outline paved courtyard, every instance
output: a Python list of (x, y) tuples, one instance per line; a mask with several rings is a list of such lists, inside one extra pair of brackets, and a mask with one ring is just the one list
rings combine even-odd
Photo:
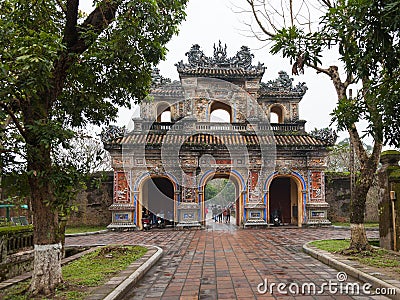
[[(302, 287), (303, 283), (314, 283), (318, 290), (323, 283), (332, 282), (336, 284), (340, 283), (336, 278), (338, 271), (327, 266), (302, 252), (302, 245), (308, 241), (318, 239), (349, 237), (349, 231), (325, 228), (290, 228), (250, 229), (246, 230), (240, 229), (233, 225), (215, 223), (210, 220), (206, 230), (186, 230), (182, 231), (168, 230), (151, 230), (147, 232), (111, 232), (97, 235), (77, 237), (68, 237), (66, 241), (67, 245), (107, 244), (112, 243), (158, 245), (164, 250), (164, 255), (160, 260), (131, 291), (125, 299), (294, 299), (368, 299), (365, 295), (359, 296), (352, 296), (329, 293), (328, 288), (320, 295), (301, 294), (296, 292), (296, 286)], [(260, 293), (257, 286), (266, 281), (269, 285), (274, 284), (272, 292)], [(278, 283), (287, 283), (282, 294), (278, 293), (277, 288)], [(369, 232), (369, 237), (377, 237), (377, 232)], [(343, 283), (356, 282), (350, 278)], [(376, 296), (369, 299), (386, 299)], [(289, 284), (293, 290), (288, 290)]]

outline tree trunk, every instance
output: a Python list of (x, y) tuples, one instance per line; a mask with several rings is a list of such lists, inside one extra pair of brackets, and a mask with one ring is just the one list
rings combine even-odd
[(375, 139), (372, 154), (368, 155), (362, 144), (362, 141), (358, 134), (354, 124), (349, 130), (350, 138), (358, 157), (361, 169), (351, 196), (350, 211), (351, 237), (350, 250), (363, 251), (372, 249), (368, 242), (364, 226), (364, 216), (365, 212), (367, 195), (372, 185), (377, 168), (382, 147), (382, 143)]
[(370, 250), (371, 248), (367, 240), (365, 228), (363, 223), (352, 223), (352, 221), (350, 225), (351, 233), (351, 238), (349, 250), (363, 251)]
[[(27, 143), (27, 166), (29, 177), (29, 183), (31, 191), (32, 205), (34, 220), (34, 268), (32, 278), (30, 291), (33, 295), (42, 294), (47, 295), (55, 291), (56, 285), (62, 281), (61, 266), (61, 245), (58, 232), (58, 214), (54, 207), (54, 197), (49, 178), (51, 169), (51, 162), (50, 151), (47, 147), (40, 145), (36, 136), (34, 139), (30, 139), (30, 144)], [(32, 141), (36, 141), (37, 145), (33, 145)]]
[(34, 269), (30, 288), (32, 295), (43, 294), (48, 295), (54, 292), (56, 286), (60, 283), (62, 279), (61, 268), (61, 243), (56, 244), (49, 244), (41, 245), (35, 244), (34, 249)]
[[(361, 171), (351, 196), (350, 211), (351, 237), (350, 250), (362, 251), (371, 249), (367, 239), (364, 224), (364, 217), (367, 194), (372, 184), (373, 180), (379, 161), (382, 144), (381, 140), (378, 135), (374, 136), (374, 145), (372, 154), (369, 156), (364, 148), (361, 137), (359, 135), (355, 124), (347, 124), (346, 126), (350, 136), (350, 140), (360, 163)], [(337, 66), (330, 66), (327, 73), (330, 77), (337, 93), (338, 100), (347, 99), (347, 87), (351, 82), (350, 77), (344, 82), (341, 81)], [(373, 107), (368, 106), (369, 113), (375, 115), (374, 125), (380, 125), (382, 120), (381, 120)]]
[(366, 205), (366, 200), (367, 194), (372, 183), (373, 179), (374, 172), (370, 172), (366, 174), (361, 173), (359, 178), (356, 182), (350, 205), (350, 223), (351, 235), (350, 248), (348, 248), (352, 250), (361, 251), (370, 250), (371, 248), (368, 242), (364, 225), (364, 217)]

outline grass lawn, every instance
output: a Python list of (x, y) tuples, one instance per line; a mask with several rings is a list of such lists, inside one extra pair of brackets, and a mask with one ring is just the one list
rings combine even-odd
[(89, 232), (93, 232), (103, 230), (107, 229), (106, 228), (106, 226), (84, 226), (70, 227), (68, 226), (65, 233), (68, 234), (82, 233)]
[[(74, 261), (69, 264), (62, 267), (62, 271), (64, 281), (57, 289), (55, 294), (46, 299), (68, 300), (80, 300), (85, 298), (90, 292), (90, 290), (103, 284), (110, 278), (144, 255), (148, 249), (140, 246), (113, 246), (105, 246)], [(29, 282), (25, 281), (11, 287), (2, 291), (4, 300), (23, 300), (32, 299), (27, 296), (27, 292), (29, 288)], [(43, 298), (34, 298), (38, 300)]]
[[(355, 260), (362, 264), (377, 268), (383, 268), (389, 272), (395, 274), (397, 278), (400, 273), (400, 255), (392, 251), (388, 251), (382, 248), (373, 248), (373, 251), (366, 251), (359, 253), (352, 253), (343, 255), (348, 259)], [(342, 255), (342, 251), (346, 249), (350, 246), (350, 240), (323, 240), (319, 241), (314, 241), (309, 244), (323, 250), (340, 255)], [(376, 240), (369, 243), (375, 246), (377, 245)]]
[[(379, 223), (375, 222), (371, 222), (369, 223), (364, 223), (364, 227), (367, 228), (379, 228)], [(348, 222), (332, 222), (332, 225), (337, 226), (344, 226), (349, 227), (350, 225), (350, 223)]]

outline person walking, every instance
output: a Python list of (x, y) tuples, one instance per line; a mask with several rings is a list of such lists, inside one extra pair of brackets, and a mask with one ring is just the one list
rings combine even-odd
[(212, 211), (214, 222), (217, 222), (218, 220), (218, 210), (217, 206), (214, 206), (212, 209)]
[(227, 223), (227, 210), (226, 206), (223, 210), (223, 214), (224, 222)]
[(221, 207), (219, 207), (218, 210), (218, 222), (221, 223), (222, 223), (223, 212)]
[(228, 206), (226, 209), (226, 223), (230, 223), (230, 213), (231, 215), (230, 209)]

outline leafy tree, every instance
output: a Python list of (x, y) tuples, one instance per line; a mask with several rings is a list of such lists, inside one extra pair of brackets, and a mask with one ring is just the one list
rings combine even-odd
[[(333, 113), (333, 120), (338, 124), (338, 129), (347, 131), (360, 164), (360, 175), (356, 182), (352, 196), (350, 209), (351, 237), (350, 249), (358, 251), (369, 248), (363, 224), (366, 198), (373, 180), (373, 176), (378, 164), (383, 143), (400, 146), (398, 112), (400, 61), (399, 33), (400, 7), (399, 0), (380, 1), (370, 0), (354, 0), (284, 1), (246, 0), (259, 29), (272, 44), (271, 50), (273, 54), (280, 53), (291, 60), (293, 74), (304, 72), (304, 67), (309, 67), (326, 76), (331, 80), (337, 94), (337, 106)], [(368, 124), (367, 133), (373, 138), (374, 142), (371, 154), (363, 147), (362, 136), (357, 126), (359, 120), (366, 120)], [(323, 67), (326, 50), (336, 50), (340, 60), (344, 63), (343, 73), (339, 65)], [(355, 98), (347, 96), (348, 87), (355, 82), (362, 86), (360, 92)], [(311, 15), (320, 19), (312, 19)]]
[(236, 191), (234, 183), (228, 179), (222, 178), (218, 178), (210, 181), (206, 184), (205, 189), (205, 198), (208, 203), (224, 206), (235, 201), (236, 199)]
[[(360, 164), (357, 158), (358, 157), (354, 157), (354, 153), (352, 153), (350, 143), (350, 138), (345, 138), (330, 148), (327, 165), (327, 170), (335, 172), (351, 172), (351, 164), (354, 163), (354, 167), (353, 171), (358, 172), (360, 171)], [(372, 146), (365, 144), (364, 143), (364, 147), (369, 155), (372, 151)], [(353, 159), (351, 158), (353, 154)]]
[(129, 107), (132, 100), (144, 98), (151, 83), (151, 70), (166, 54), (165, 45), (177, 31), (177, 25), (185, 18), (184, 10), (187, 0), (173, 0), (169, 1), (155, 0), (130, 1), (126, 0), (97, 0), (91, 14), (84, 14), (79, 9), (79, 0), (5, 0), (0, 2), (0, 93), (1, 121), (10, 117), (23, 142), (26, 165), (23, 176), (27, 178), (34, 216), (34, 235), (35, 253), (33, 277), (30, 290), (32, 294), (50, 294), (62, 279), (60, 262), (61, 250), (58, 214), (68, 204), (63, 197), (73, 192), (78, 180), (75, 166), (61, 166), (54, 163), (51, 156), (60, 144), (68, 150), (75, 129), (91, 124), (99, 125), (115, 120), (119, 106)]

